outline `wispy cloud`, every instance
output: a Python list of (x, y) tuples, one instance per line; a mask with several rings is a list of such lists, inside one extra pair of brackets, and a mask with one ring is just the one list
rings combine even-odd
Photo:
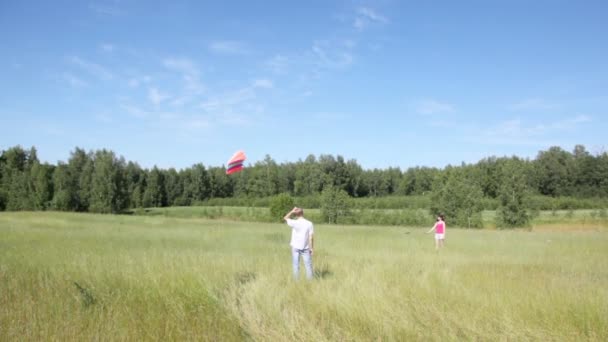
[(246, 87), (234, 91), (210, 97), (209, 99), (201, 103), (200, 107), (207, 111), (226, 111), (233, 106), (241, 104), (245, 102), (250, 101), (256, 98), (256, 96), (253, 87)]
[(454, 107), (452, 104), (440, 102), (435, 100), (423, 100), (417, 104), (416, 109), (417, 113), (425, 115), (430, 115), (442, 113), (448, 113), (454, 111)]
[(199, 108), (203, 110), (216, 125), (238, 126), (249, 125), (258, 120), (265, 112), (264, 100), (260, 95), (263, 91), (274, 87), (272, 80), (261, 78), (252, 81), (246, 86), (214, 95), (208, 95), (206, 100), (199, 104)]
[(515, 111), (544, 111), (556, 109), (560, 108), (559, 104), (549, 102), (541, 98), (529, 98), (510, 105), (508, 109)]
[(113, 119), (109, 114), (105, 113), (100, 113), (96, 115), (95, 116), (95, 120), (101, 123), (107, 124), (115, 122), (114, 121)]
[(239, 41), (225, 40), (218, 40), (210, 43), (208, 47), (210, 51), (220, 54), (231, 55), (244, 55), (250, 53), (249, 49), (245, 43)]
[(158, 107), (161, 103), (170, 97), (167, 93), (163, 93), (156, 88), (154, 87), (153, 87), (148, 89), (148, 98), (154, 105)]
[(320, 67), (328, 69), (339, 69), (347, 67), (353, 64), (354, 56), (350, 49), (341, 48), (341, 47), (329, 41), (315, 41), (312, 47), (312, 52), (315, 57), (315, 64)]
[(272, 81), (267, 79), (257, 79), (253, 81), (252, 86), (255, 88), (267, 88), (265, 89), (273, 88), (274, 85)]
[(195, 63), (191, 59), (182, 57), (171, 57), (163, 60), (162, 63), (167, 69), (185, 74), (199, 76), (199, 70)]
[(91, 62), (83, 59), (77, 56), (73, 56), (69, 58), (70, 62), (75, 65), (94, 76), (102, 80), (110, 80), (114, 78), (114, 75), (108, 70), (104, 67), (96, 63)]
[(65, 136), (66, 133), (64, 128), (55, 123), (43, 122), (37, 122), (33, 125), (35, 125), (36, 132), (40, 132), (49, 136), (56, 137), (61, 137)]
[(112, 53), (115, 49), (115, 46), (112, 44), (107, 43), (103, 43), (99, 45), (99, 48), (103, 51), (108, 53)]
[(182, 106), (186, 103), (193, 100), (195, 97), (204, 93), (206, 88), (200, 79), (200, 70), (196, 63), (192, 59), (181, 57), (177, 58), (173, 57), (164, 59), (162, 63), (164, 67), (174, 72), (181, 74), (182, 79), (184, 86), (182, 93), (176, 96), (172, 103), (174, 106)]
[(103, 4), (99, 3), (89, 4), (89, 9), (96, 13), (100, 15), (113, 17), (120, 16), (125, 14), (125, 11), (119, 8), (114, 4), (103, 3)]
[(129, 79), (128, 79), (127, 83), (129, 87), (136, 88), (138, 88), (140, 85), (147, 84), (151, 83), (152, 79), (151, 76), (145, 75), (143, 76), (133, 77)]
[(353, 27), (358, 30), (361, 31), (368, 27), (370, 25), (375, 23), (378, 24), (384, 24), (388, 23), (388, 19), (384, 16), (378, 13), (374, 10), (368, 7), (359, 7), (356, 12), (356, 15), (353, 23)]
[(141, 119), (146, 118), (149, 116), (149, 112), (148, 112), (137, 106), (133, 105), (124, 104), (119, 107), (124, 110), (130, 115), (137, 118)]
[(88, 85), (85, 81), (79, 78), (68, 72), (66, 72), (61, 75), (61, 79), (68, 83), (71, 87), (77, 88), (81, 88), (84, 87)]
[(548, 145), (551, 140), (563, 140), (565, 134), (579, 130), (583, 124), (592, 122), (592, 118), (586, 115), (576, 115), (576, 116), (562, 119), (551, 122), (536, 124), (524, 121), (519, 118), (510, 119), (499, 123), (494, 126), (477, 130), (481, 133), (480, 140), (486, 143), (502, 144), (507, 145)]
[(198, 130), (210, 127), (212, 124), (209, 119), (201, 116), (194, 116), (182, 121), (184, 122), (184, 126), (186, 129), (193, 130)]
[(278, 74), (282, 74), (286, 72), (289, 64), (289, 60), (290, 59), (285, 56), (278, 54), (277, 54), (265, 62), (265, 66), (271, 71), (274, 73)]

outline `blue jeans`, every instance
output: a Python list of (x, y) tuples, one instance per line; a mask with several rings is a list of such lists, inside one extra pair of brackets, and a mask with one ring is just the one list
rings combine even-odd
[(304, 267), (305, 265), (307, 279), (313, 279), (313, 274), (312, 257), (310, 249), (300, 249), (292, 248), (292, 255), (293, 275), (296, 280), (299, 278), (299, 256), (301, 255), (304, 262)]

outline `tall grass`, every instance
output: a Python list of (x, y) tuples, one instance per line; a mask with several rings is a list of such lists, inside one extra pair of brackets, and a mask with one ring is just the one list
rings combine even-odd
[(289, 230), (285, 225), (156, 216), (108, 216), (46, 212), (42, 213), (0, 213), (0, 340), (169, 340), (260, 341), (313, 340), (317, 341), (354, 340), (608, 340), (608, 230), (577, 232), (472, 231), (452, 229), (448, 231), (446, 249), (434, 251), (432, 236), (423, 233), (424, 229), (370, 226), (336, 226), (316, 225), (315, 280), (309, 281), (292, 281), (288, 248)]

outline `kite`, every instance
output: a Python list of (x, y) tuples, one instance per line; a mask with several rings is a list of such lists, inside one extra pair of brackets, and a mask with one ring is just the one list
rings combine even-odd
[(228, 160), (227, 164), (228, 164), (226, 172), (227, 175), (235, 173), (241, 171), (243, 168), (243, 162), (245, 161), (246, 157), (245, 153), (242, 151), (238, 151)]

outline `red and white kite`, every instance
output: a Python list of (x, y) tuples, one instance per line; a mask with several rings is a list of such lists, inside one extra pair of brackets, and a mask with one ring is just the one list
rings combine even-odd
[(227, 162), (228, 166), (226, 172), (227, 175), (241, 171), (243, 168), (243, 163), (246, 159), (246, 154), (242, 151), (237, 151)]

